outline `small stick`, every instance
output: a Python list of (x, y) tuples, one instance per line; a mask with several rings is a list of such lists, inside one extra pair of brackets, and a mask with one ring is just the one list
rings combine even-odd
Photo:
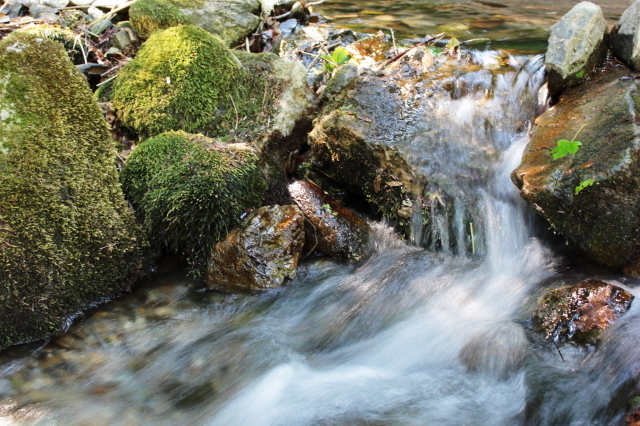
[(472, 247), (472, 254), (475, 255), (475, 238), (473, 224), (472, 222), (469, 223), (470, 227), (470, 231)]
[(555, 340), (555, 338), (553, 341), (554, 345), (556, 348), (563, 362), (565, 362), (563, 355), (562, 355), (560, 350)]
[(117, 77), (117, 75), (115, 76), (113, 76), (106, 80), (96, 85), (97, 86), (101, 86), (111, 81)]
[(383, 68), (392, 63), (400, 59), (408, 53), (408, 52), (417, 47), (421, 47), (433, 41), (446, 35), (445, 33), (440, 33), (424, 41), (417, 44), (398, 54), (386, 61), (381, 67), (382, 68)]
[(389, 28), (391, 34), (393, 46), (394, 48), (394, 55), (397, 55), (398, 53), (398, 51), (395, 38), (393, 29), (391, 28)]
[(2, 11), (5, 7), (6, 6), (9, 4), (9, 0), (6, 0), (8, 1), (4, 1), (6, 2), (1, 5), (3, 6), (0, 6), (0, 12), (2, 12)]
[(249, 39), (247, 36), (245, 39), (245, 47), (247, 52), (250, 53), (251, 53), (250, 50), (250, 44)]
[(116, 14), (121, 11), (129, 7), (134, 4), (137, 0), (133, 0), (107, 13), (101, 17), (95, 20), (88, 25), (89, 28), (99, 22), (105, 19), (109, 19)]
[[(319, 5), (327, 1), (328, 0), (320, 0), (320, 1), (309, 3), (304, 6), (307, 7)], [(281, 15), (275, 16), (274, 15), (273, 19), (281, 19), (286, 17), (290, 15), (291, 13), (290, 11)]]
[(239, 118), (238, 111), (236, 107), (235, 103), (231, 95), (229, 93), (228, 95), (234, 108), (235, 113), (236, 117), (236, 125), (234, 130), (236, 130), (238, 128), (239, 124)]

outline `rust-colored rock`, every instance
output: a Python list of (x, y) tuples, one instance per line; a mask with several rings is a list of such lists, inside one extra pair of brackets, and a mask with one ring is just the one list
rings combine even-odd
[(207, 267), (207, 287), (211, 289), (220, 289), (228, 291), (240, 290), (244, 291), (269, 289), (280, 287), (286, 278), (294, 279), (304, 243), (304, 217), (298, 206), (278, 206), (261, 207), (249, 217), (242, 226), (233, 230), (225, 240), (218, 242), (212, 251)]
[(541, 300), (533, 315), (533, 320), (539, 330), (558, 341), (572, 340), (584, 343), (593, 343), (600, 337), (602, 330), (608, 327), (620, 316), (626, 313), (635, 297), (622, 288), (597, 280), (589, 280), (573, 286), (549, 291)]
[(304, 181), (295, 181), (289, 185), (289, 191), (294, 201), (300, 208), (306, 217), (305, 225), (306, 239), (305, 247), (335, 258), (351, 261), (360, 261), (366, 256), (367, 252), (370, 228), (366, 221), (327, 195), (317, 186)]
[[(589, 82), (565, 92), (559, 103), (538, 118), (529, 143), (523, 155), (522, 164), (512, 173), (512, 179), (521, 191), (521, 196), (559, 232), (591, 258), (607, 266), (621, 268), (628, 274), (637, 276), (640, 272), (640, 190), (640, 136), (637, 130), (640, 107), (639, 84), (625, 67), (609, 64), (605, 72), (596, 76)], [(550, 152), (560, 140), (574, 138), (582, 144), (576, 152), (554, 160)]]

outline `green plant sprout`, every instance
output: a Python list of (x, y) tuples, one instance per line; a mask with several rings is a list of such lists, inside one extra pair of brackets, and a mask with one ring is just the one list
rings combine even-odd
[(330, 205), (328, 204), (323, 204), (322, 207), (324, 209), (334, 216), (337, 216), (338, 214), (338, 212), (333, 211)]
[(576, 186), (574, 191), (575, 195), (578, 195), (581, 191), (587, 187), (592, 186), (594, 183), (595, 182), (591, 179), (587, 179), (583, 181), (577, 186)]
[(350, 55), (348, 53), (345, 48), (340, 46), (335, 49), (331, 54), (321, 56), (322, 59), (325, 60), (325, 67), (326, 71), (331, 72), (337, 67), (345, 63), (350, 59)]
[(582, 144), (581, 142), (575, 140), (575, 139), (583, 128), (586, 126), (586, 122), (577, 132), (571, 140), (572, 141), (564, 140), (557, 140), (557, 146), (550, 151), (553, 156), (554, 160), (565, 156), (568, 154), (576, 154)]
[(583, 78), (586, 74), (586, 72), (585, 70), (581, 70), (575, 74), (575, 77), (579, 79)]

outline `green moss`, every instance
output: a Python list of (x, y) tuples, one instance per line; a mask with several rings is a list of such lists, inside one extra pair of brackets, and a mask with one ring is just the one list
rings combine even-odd
[(265, 104), (266, 82), (250, 74), (219, 40), (200, 28), (191, 26), (181, 26), (154, 33), (144, 45), (137, 57), (121, 70), (114, 87), (113, 103), (121, 122), (145, 139), (170, 130), (183, 130), (190, 133), (202, 133), (209, 136), (218, 136), (244, 127), (255, 128), (255, 119), (262, 117), (266, 120), (266, 116), (260, 114)]
[(114, 148), (108, 127), (85, 79), (70, 62), (60, 44), (31, 35), (15, 32), (0, 42), (0, 172), (4, 178), (0, 182), (0, 347), (46, 337), (62, 327), (68, 317), (91, 304), (125, 289), (141, 274), (144, 237), (124, 199), (113, 160)]
[(250, 150), (233, 150), (216, 145), (214, 140), (202, 136), (178, 132), (168, 132), (150, 139), (138, 146), (129, 158), (121, 173), (121, 179), (125, 192), (136, 209), (138, 216), (157, 247), (165, 247), (174, 252), (188, 254), (193, 274), (198, 275), (204, 271), (209, 251), (217, 241), (225, 237), (230, 228), (237, 224), (244, 210), (258, 207), (266, 185), (259, 170), (257, 158)]
[(139, 0), (131, 6), (129, 13), (131, 24), (140, 37), (146, 38), (150, 36), (152, 32), (159, 30), (190, 23), (190, 19), (180, 11), (181, 7), (197, 6), (204, 3), (199, 1), (180, 0), (167, 1), (169, 0)]

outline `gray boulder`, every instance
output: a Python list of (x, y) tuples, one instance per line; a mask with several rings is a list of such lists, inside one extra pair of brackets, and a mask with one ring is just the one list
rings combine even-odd
[(232, 231), (226, 239), (217, 243), (211, 253), (207, 269), (207, 285), (210, 289), (237, 290), (262, 290), (280, 287), (286, 278), (295, 278), (304, 243), (304, 216), (297, 206), (276, 206), (262, 207), (252, 214), (242, 226)]
[(608, 26), (600, 7), (593, 3), (585, 1), (576, 5), (551, 27), (548, 50), (545, 59), (545, 63), (548, 75), (549, 91), (552, 96), (556, 96), (565, 89), (576, 85), (599, 64), (603, 62), (607, 51), (608, 39)]
[(638, 36), (638, 30), (640, 27), (640, 0), (636, 0), (629, 8), (625, 10), (620, 19), (619, 23), (613, 28), (611, 36), (611, 47), (615, 55), (619, 57), (625, 62), (636, 70), (640, 70), (640, 40)]

